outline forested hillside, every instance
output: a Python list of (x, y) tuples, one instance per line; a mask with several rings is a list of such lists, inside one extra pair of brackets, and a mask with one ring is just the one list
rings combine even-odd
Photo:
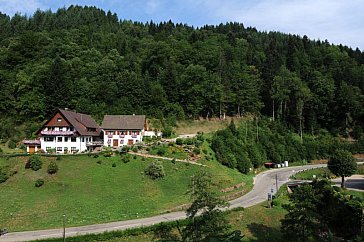
[(17, 15), (10, 17), (0, 13), (0, 140), (14, 135), (14, 126), (31, 122), (40, 122), (54, 112), (57, 107), (67, 107), (80, 112), (89, 113), (99, 120), (104, 114), (146, 114), (152, 117), (174, 119), (243, 115), (250, 113), (267, 116), (284, 122), (297, 131), (315, 132), (322, 128), (344, 133), (356, 126), (362, 126), (364, 121), (364, 53), (344, 46), (336, 46), (324, 41), (316, 41), (303, 37), (273, 32), (261, 32), (238, 23), (231, 23), (195, 28), (186, 25), (169, 22), (161, 23), (143, 23), (119, 20), (120, 16), (92, 7), (71, 6), (67, 9), (60, 9), (54, 13), (50, 11), (36, 11), (32, 17)]

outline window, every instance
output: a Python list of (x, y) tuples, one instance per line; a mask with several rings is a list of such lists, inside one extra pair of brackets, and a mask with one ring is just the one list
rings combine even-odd
[(71, 137), (71, 142), (76, 142), (76, 137)]
[(83, 136), (82, 138), (82, 142), (85, 142), (85, 138)]
[(48, 136), (44, 137), (44, 141), (47, 142), (53, 142), (54, 141), (54, 137), (46, 137)]
[(57, 122), (61, 122), (62, 120), (62, 118), (57, 118)]
[(63, 141), (63, 137), (57, 137), (57, 142), (62, 142)]
[(74, 131), (74, 127), (70, 127), (70, 131)]
[(64, 142), (68, 142), (68, 137), (64, 137)]
[(57, 151), (62, 151), (62, 147), (57, 147)]

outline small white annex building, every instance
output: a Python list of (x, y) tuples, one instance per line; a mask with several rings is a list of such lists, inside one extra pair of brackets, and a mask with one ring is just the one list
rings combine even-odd
[(102, 123), (101, 127), (104, 133), (104, 147), (121, 147), (127, 145), (131, 146), (137, 143), (141, 142), (144, 135), (145, 130), (147, 130), (147, 126), (146, 119), (145, 115), (105, 115)]

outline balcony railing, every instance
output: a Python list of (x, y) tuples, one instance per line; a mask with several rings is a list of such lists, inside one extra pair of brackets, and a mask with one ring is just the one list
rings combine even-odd
[(44, 135), (52, 135), (57, 136), (59, 135), (64, 136), (69, 136), (74, 134), (76, 132), (74, 131), (41, 131), (41, 134)]
[(23, 140), (23, 144), (28, 145), (41, 145), (41, 141), (39, 140)]
[(103, 142), (101, 141), (94, 141), (90, 142), (88, 142), (87, 141), (86, 146), (102, 146), (103, 144)]

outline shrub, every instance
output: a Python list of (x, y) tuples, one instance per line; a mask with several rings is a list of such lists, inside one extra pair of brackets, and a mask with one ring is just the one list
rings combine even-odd
[(196, 135), (197, 140), (203, 142), (205, 139), (203, 133), (204, 132), (198, 132), (197, 137)]
[(183, 145), (183, 139), (179, 138), (176, 139), (176, 144), (179, 145)]
[(193, 153), (197, 155), (200, 154), (200, 149), (196, 147), (196, 148), (193, 149)]
[(112, 155), (112, 151), (108, 151), (110, 150), (106, 151), (103, 153), (104, 158), (105, 157), (111, 157)]
[(138, 147), (134, 146), (133, 145), (132, 150), (133, 152), (137, 153), (138, 151)]
[(128, 146), (123, 146), (121, 149), (120, 153), (125, 154), (130, 150), (130, 147)]
[(39, 156), (34, 155), (30, 157), (27, 162), (25, 166), (26, 170), (27, 169), (31, 168), (32, 170), (36, 171), (42, 168), (42, 162), (39, 157)]
[(4, 152), (3, 151), (0, 147), (0, 154)]
[(61, 160), (61, 156), (59, 155), (57, 155), (56, 160)]
[(9, 140), (8, 144), (8, 148), (13, 149), (17, 148), (16, 147), (16, 143), (12, 140)]
[(116, 167), (116, 163), (114, 161), (112, 164), (112, 167)]
[(94, 158), (98, 158), (99, 156), (100, 155), (96, 154), (92, 157)]
[(44, 180), (42, 179), (37, 179), (35, 183), (35, 187), (40, 187), (44, 185)]
[(175, 164), (176, 163), (176, 159), (174, 158), (171, 160), (172, 164)]
[(159, 156), (163, 156), (166, 152), (166, 148), (162, 146), (158, 147), (157, 153)]
[(122, 157), (123, 164), (124, 162), (125, 164), (129, 162), (130, 162), (130, 156), (128, 155), (126, 155)]
[(58, 165), (55, 163), (57, 162), (51, 161), (49, 165), (48, 166), (47, 171), (49, 174), (53, 174), (57, 173), (58, 169)]
[(185, 144), (189, 145), (193, 145), (194, 144), (194, 140), (192, 138), (188, 138), (185, 140)]
[(2, 183), (6, 181), (9, 177), (6, 173), (0, 170), (0, 183)]
[(137, 156), (135, 155), (134, 154), (133, 159), (137, 159)]
[(103, 161), (99, 160), (95, 163), (100, 164), (102, 164), (102, 162)]
[(150, 178), (154, 180), (155, 179), (161, 178), (165, 176), (164, 168), (162, 164), (158, 161), (152, 163), (144, 170), (145, 174)]

